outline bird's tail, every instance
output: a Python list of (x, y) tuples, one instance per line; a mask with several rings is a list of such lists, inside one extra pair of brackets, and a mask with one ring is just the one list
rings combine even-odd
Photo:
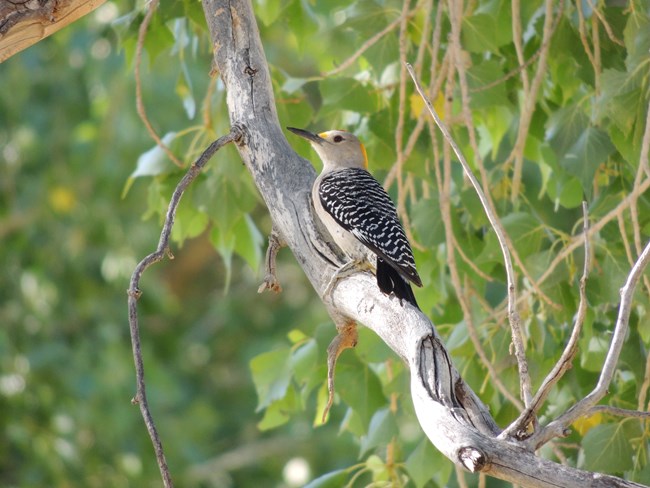
[(383, 293), (388, 294), (392, 293), (401, 300), (406, 300), (417, 308), (419, 308), (410, 285), (396, 270), (380, 257), (377, 257), (376, 275), (378, 286)]

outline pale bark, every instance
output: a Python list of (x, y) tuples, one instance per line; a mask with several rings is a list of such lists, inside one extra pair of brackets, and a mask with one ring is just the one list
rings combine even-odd
[[(480, 472), (527, 487), (631, 487), (640, 485), (613, 477), (579, 470), (542, 459), (512, 439), (497, 439), (500, 431), (485, 406), (459, 375), (428, 317), (408, 304), (402, 307), (398, 300), (384, 296), (379, 290), (373, 277), (364, 272), (340, 280), (325, 304), (333, 315), (350, 318), (370, 328), (407, 363), (411, 373), (411, 394), (422, 429), (437, 448), (456, 464), (471, 471)], [(312, 216), (309, 192), (316, 174), (311, 164), (296, 154), (287, 141), (278, 121), (269, 72), (252, 9), (249, 0), (204, 0), (203, 4), (213, 43), (215, 66), (226, 87), (229, 114), (232, 125), (240, 128), (244, 135), (237, 148), (270, 212), (275, 230), (291, 250), (318, 294), (322, 294), (341, 261), (324, 240)]]

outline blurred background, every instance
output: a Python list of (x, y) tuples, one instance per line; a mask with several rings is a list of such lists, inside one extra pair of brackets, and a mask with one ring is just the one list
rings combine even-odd
[[(480, 0), (473, 2), (374, 0), (257, 0), (253, 2), (268, 60), (281, 124), (316, 130), (346, 127), (365, 142), (372, 171), (391, 193), (409, 230), (424, 288), (414, 291), (423, 311), (434, 321), (458, 369), (502, 427), (518, 416), (519, 380), (510, 350), (511, 336), (505, 313), (506, 281), (500, 250), (475, 194), (457, 163), (443, 158), (442, 143), (403, 69), (403, 61), (411, 61), (470, 163), (480, 170), (522, 264), (517, 264), (520, 310), (534, 387), (553, 366), (573, 328), (583, 263), (581, 203), (587, 200), (592, 227), (606, 221), (591, 236), (593, 262), (587, 288), (588, 309), (574, 366), (552, 392), (539, 416), (543, 424), (589, 393), (598, 379), (618, 312), (619, 290), (650, 231), (649, 179), (639, 163), (646, 130), (650, 80), (650, 5), (648, 1), (576, 2)], [(136, 110), (136, 45), (146, 3), (114, 0), (0, 65), (0, 487), (125, 487), (162, 486), (153, 450), (138, 408), (132, 405), (135, 377), (127, 319), (127, 289), (135, 264), (155, 249), (171, 193), (189, 165), (209, 143), (230, 130), (223, 84), (210, 74), (212, 55), (201, 3), (194, 0), (163, 1), (149, 24), (141, 62), (142, 103), (153, 127), (177, 156), (177, 166), (154, 144)], [(376, 336), (361, 327), (358, 347), (341, 355), (337, 368), (337, 399), (325, 426), (318, 421), (326, 398), (326, 348), (336, 330), (288, 249), (280, 251), (278, 269), (283, 294), (257, 293), (271, 221), (234, 147), (221, 150), (182, 198), (173, 234), (173, 258), (149, 267), (140, 283), (139, 315), (149, 401), (176, 485), (186, 487), (366, 487), (502, 487), (505, 483), (458, 472), (423, 436), (412, 409), (405, 366)], [(546, 445), (540, 455), (573, 466), (650, 483), (650, 431), (644, 421), (600, 413), (573, 423), (571, 436)], [(623, 352), (605, 404), (621, 408), (647, 410), (650, 379), (649, 279), (636, 298)], [(305, 141), (288, 138), (300, 155), (316, 160)], [(546, 65), (537, 91), (530, 88), (544, 51)], [(452, 25), (459, 27), (462, 52), (454, 58)], [(522, 171), (515, 199), (513, 162), (518, 156)], [(531, 115), (521, 146), (516, 143), (524, 113)], [(513, 34), (512, 5), (519, 5), (519, 34)], [(460, 67), (465, 70), (467, 89), (459, 87)], [(548, 25), (553, 29), (551, 42), (543, 41)], [(464, 7), (453, 21), (449, 8)], [(574, 252), (561, 253), (578, 240)]]
[[(4, 62), (0, 67), (0, 283), (0, 487), (89, 487), (160, 486), (160, 480), (151, 445), (137, 406), (130, 405), (136, 383), (127, 322), (126, 289), (135, 264), (156, 247), (161, 227), (160, 215), (150, 212), (151, 178), (138, 179), (124, 192), (140, 156), (154, 146), (136, 113), (133, 63), (119, 45), (114, 23), (133, 6), (125, 2), (109, 2), (95, 12)], [(263, 273), (235, 254), (228, 263), (218, 256), (207, 229), (197, 237), (173, 248), (175, 257), (147, 270), (141, 283), (143, 293), (139, 306), (148, 392), (153, 414), (161, 433), (172, 473), (178, 474), (179, 486), (300, 486), (315, 472), (334, 469), (356, 449), (345, 435), (338, 436), (335, 422), (319, 429), (317, 444), (311, 439), (314, 408), (284, 427), (265, 434), (258, 429), (257, 399), (248, 363), (255, 355), (289, 343), (285, 336), (295, 327), (310, 331), (325, 324), (324, 341), (334, 332), (321, 305), (288, 250), (280, 253), (279, 277), (285, 290), (282, 295), (256, 294)], [(178, 67), (162, 60), (143, 81), (149, 116), (160, 128), (188, 126), (188, 118), (180, 99), (174, 95)], [(205, 45), (185, 66), (198, 94), (206, 91), (211, 57)], [(259, 226), (257, 247), (249, 252), (261, 255), (270, 224), (266, 212), (253, 201), (251, 214)], [(210, 164), (242, 166), (235, 151), (220, 153)], [(168, 192), (183, 174), (176, 171), (160, 181)]]

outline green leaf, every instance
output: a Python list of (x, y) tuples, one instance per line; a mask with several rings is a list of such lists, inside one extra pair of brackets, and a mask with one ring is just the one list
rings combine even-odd
[[(503, 78), (504, 74), (501, 66), (496, 60), (487, 60), (471, 67), (467, 72), (468, 83), (471, 90), (479, 90), (471, 98), (471, 108), (475, 110), (480, 110), (489, 107), (495, 107), (506, 106), (510, 104), (506, 94), (506, 85), (503, 83), (493, 83)], [(509, 126), (510, 121), (508, 119), (505, 129)], [(496, 140), (497, 146), (500, 142), (500, 138)]]
[(222, 258), (226, 272), (225, 283), (225, 292), (229, 289), (232, 267), (232, 258), (236, 242), (235, 236), (228, 230), (223, 230), (217, 226), (214, 226), (211, 230), (209, 234), (210, 241)]
[(594, 127), (588, 127), (567, 150), (560, 160), (560, 166), (564, 168), (568, 173), (574, 175), (580, 180), (584, 192), (590, 200), (593, 192), (593, 182), (596, 171), (600, 165), (613, 153), (615, 149), (606, 133)]
[[(598, 373), (602, 370), (603, 363), (609, 348), (610, 342), (607, 337), (595, 336), (581, 341), (583, 344), (580, 360), (580, 365), (585, 370)], [(583, 347), (585, 342), (587, 343), (587, 347)]]
[(417, 239), (423, 245), (428, 248), (432, 248), (445, 241), (444, 230), (444, 225), (440, 216), (439, 209), (438, 194), (436, 193), (429, 198), (423, 198), (417, 201), (411, 208), (411, 223), (416, 232)]
[(172, 239), (182, 245), (186, 239), (190, 239), (196, 237), (205, 231), (209, 223), (209, 219), (207, 215), (192, 207), (188, 200), (182, 199), (179, 205), (176, 214), (175, 222), (171, 235)]
[(308, 483), (304, 488), (339, 488), (346, 485), (345, 484), (348, 478), (348, 474), (346, 470), (341, 469), (328, 473), (317, 478)]
[(321, 94), (323, 98), (323, 106), (320, 110), (325, 114), (334, 111), (339, 111), (343, 108), (347, 110), (362, 113), (372, 113), (376, 111), (380, 108), (378, 95), (372, 87), (363, 85), (357, 80), (350, 78), (328, 78), (319, 83)]
[(151, 63), (156, 60), (164, 52), (174, 46), (175, 42), (174, 36), (167, 26), (163, 22), (160, 16), (154, 15), (151, 21), (144, 40), (144, 47), (149, 55), (150, 61)]
[(632, 421), (624, 421), (618, 424), (612, 424), (600, 425), (593, 428), (586, 434), (582, 442), (582, 448), (584, 455), (584, 469), (591, 471), (610, 473), (621, 473), (632, 468), (634, 461), (634, 451), (629, 440), (640, 435), (639, 429), (635, 428)]
[(582, 183), (575, 177), (568, 177), (560, 171), (551, 175), (547, 190), (548, 195), (551, 200), (555, 202), (555, 209), (557, 210), (559, 206), (569, 209), (579, 207), (584, 198)]
[[(477, 127), (481, 136), (480, 145), (482, 149), (480, 153), (484, 156), (490, 154), (492, 159), (496, 159), (499, 148), (511, 125), (514, 117), (513, 113), (509, 107), (504, 105), (498, 105), (482, 111), (480, 116), (483, 122)], [(530, 134), (526, 143), (532, 145), (534, 141), (539, 142)]]
[(407, 458), (405, 465), (408, 472), (417, 488), (425, 486), (430, 480), (434, 480), (437, 486), (447, 486), (452, 470), (452, 463), (448, 460), (433, 446), (428, 438), (424, 438)]
[[(170, 161), (165, 152), (157, 143), (152, 148), (143, 153), (139, 156), (136, 164), (136, 168), (129, 177), (131, 179), (144, 176), (155, 176), (168, 173), (178, 168)], [(176, 137), (177, 132), (167, 132), (162, 138), (162, 141), (168, 148)]]
[(341, 398), (359, 417), (364, 427), (367, 428), (372, 416), (378, 408), (386, 404), (386, 400), (383, 394), (381, 384), (375, 373), (365, 364), (360, 361), (355, 354), (347, 354), (341, 356), (337, 365), (336, 378), (336, 388), (337, 392)]
[(634, 11), (636, 12), (629, 16), (624, 32), (624, 42), (628, 52), (626, 60), (626, 66), (629, 72), (631, 72), (645, 65), (647, 70), (647, 64), (650, 58), (650, 18), (648, 17), (647, 10), (639, 9)]
[(379, 337), (376, 333), (365, 327), (360, 327), (358, 331), (359, 338), (355, 351), (358, 357), (365, 363), (382, 363), (387, 360), (395, 357), (394, 352)]
[(499, 47), (511, 42), (512, 38), (511, 32), (511, 28), (498, 28), (503, 26), (497, 25), (503, 23), (503, 18), (499, 21), (494, 16), (483, 13), (480, 13), (464, 18), (462, 22), (461, 41), (464, 48), (471, 52), (482, 53), (489, 51), (496, 52)]
[(318, 353), (318, 348), (317, 343), (313, 338), (298, 347), (292, 352), (289, 363), (291, 370), (296, 381), (301, 385), (310, 382), (317, 367)]
[(376, 411), (372, 417), (368, 429), (367, 434), (361, 438), (360, 452), (360, 456), (364, 456), (368, 451), (376, 447), (388, 444), (393, 437), (397, 433), (397, 428), (394, 417), (390, 411), (389, 406)]
[(541, 244), (545, 236), (540, 222), (534, 216), (524, 212), (514, 212), (507, 215), (502, 219), (502, 223), (507, 233), (521, 256), (525, 257), (540, 250)]
[(175, 91), (181, 100), (187, 116), (189, 120), (193, 119), (196, 113), (196, 101), (195, 101), (189, 76), (186, 65), (183, 62), (182, 67), (182, 74), (178, 78)]
[(255, 4), (254, 11), (256, 16), (267, 26), (271, 25), (278, 17), (282, 10), (282, 4), (281, 0), (255, 0)]
[(582, 135), (589, 125), (589, 119), (580, 106), (576, 104), (573, 104), (556, 111), (550, 116), (546, 124), (546, 140), (550, 141), (552, 147), (560, 158), (574, 145), (576, 140)]
[(262, 235), (256, 226), (249, 214), (244, 214), (243, 219), (238, 219), (232, 230), (235, 240), (235, 251), (246, 261), (253, 271), (257, 272), (262, 261), (262, 247), (264, 240)]
[(250, 361), (250, 365), (254, 383), (258, 397), (258, 402), (257, 411), (261, 410), (274, 402), (283, 398), (287, 392), (291, 377), (289, 360), (290, 352), (289, 348), (283, 347), (283, 348), (263, 353), (255, 357)]

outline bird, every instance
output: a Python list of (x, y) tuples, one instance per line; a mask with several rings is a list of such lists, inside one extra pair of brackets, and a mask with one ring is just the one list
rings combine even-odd
[(335, 242), (350, 261), (339, 270), (330, 284), (356, 269), (367, 269), (367, 265), (376, 262), (376, 278), (379, 289), (386, 295), (395, 295), (403, 306), (404, 300), (419, 309), (410, 282), (421, 288), (422, 282), (417, 271), (412, 249), (398, 217), (396, 208), (390, 197), (381, 185), (368, 171), (368, 160), (365, 148), (355, 134), (342, 130), (330, 130), (319, 134), (287, 126), (289, 131), (309, 141), (323, 163), (323, 170), (316, 179), (312, 188), (312, 198), (315, 212)]
[[(410, 282), (421, 287), (422, 283), (417, 271), (411, 247), (397, 214), (396, 208), (386, 191), (368, 171), (368, 160), (365, 148), (354, 134), (341, 130), (332, 130), (316, 134), (303, 129), (287, 127), (289, 131), (309, 141), (323, 163), (323, 169), (312, 186), (312, 197), (315, 213), (338, 246), (350, 261), (340, 268), (326, 287), (323, 296), (327, 295), (337, 281), (349, 273), (371, 268), (374, 262), (377, 287), (386, 295), (395, 295), (403, 306), (405, 300), (419, 310)], [(346, 349), (356, 346), (358, 339), (356, 322), (352, 319), (332, 314), (338, 333), (327, 348), (327, 380), (329, 397), (322, 416), (323, 423), (334, 401), (334, 372), (338, 357)]]

